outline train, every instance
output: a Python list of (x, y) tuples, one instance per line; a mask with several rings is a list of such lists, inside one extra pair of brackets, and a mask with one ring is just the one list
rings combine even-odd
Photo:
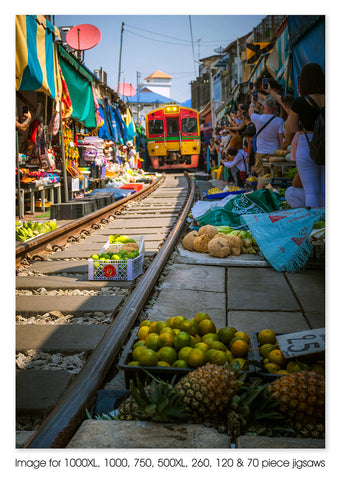
[(183, 169), (193, 169), (198, 167), (201, 144), (200, 139), (199, 113), (193, 109), (174, 104), (170, 104), (153, 110), (146, 114), (146, 128), (147, 146), (152, 168), (156, 170)]

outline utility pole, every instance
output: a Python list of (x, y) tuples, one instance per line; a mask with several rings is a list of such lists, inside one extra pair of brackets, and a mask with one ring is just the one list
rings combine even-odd
[(120, 45), (119, 62), (118, 75), (118, 79), (117, 88), (119, 88), (120, 81), (121, 69), (121, 60), (122, 50), (123, 36), (124, 26), (124, 22), (122, 22), (121, 30)]
[(138, 93), (139, 86), (139, 82), (140, 72), (137, 71), (136, 74), (137, 76), (136, 83), (137, 81), (136, 86), (137, 102), (137, 121), (139, 121), (139, 91)]

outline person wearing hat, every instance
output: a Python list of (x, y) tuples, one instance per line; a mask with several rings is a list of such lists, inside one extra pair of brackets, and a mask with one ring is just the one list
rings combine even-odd
[[(251, 102), (249, 109), (249, 115), (256, 128), (256, 142), (255, 165), (255, 171), (258, 177), (262, 177), (264, 174), (264, 168), (263, 163), (269, 160), (270, 156), (272, 156), (275, 150), (281, 149), (284, 133), (284, 123), (283, 119), (275, 115), (277, 107), (275, 100), (270, 95), (263, 101), (261, 109), (263, 113), (260, 114), (254, 113), (254, 104)], [(260, 182), (257, 189), (261, 188)]]

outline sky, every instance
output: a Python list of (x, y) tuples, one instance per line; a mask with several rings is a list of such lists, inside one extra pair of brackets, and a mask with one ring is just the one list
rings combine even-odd
[(95, 47), (84, 52), (84, 64), (92, 71), (101, 67), (107, 74), (107, 85), (115, 90), (117, 86), (122, 22), (124, 22), (122, 39), (121, 72), (120, 82), (130, 83), (136, 88), (138, 71), (140, 82), (157, 69), (172, 76), (171, 98), (176, 101), (181, 102), (188, 100), (191, 96), (190, 84), (198, 75), (198, 60), (215, 54), (214, 49), (228, 46), (231, 42), (248, 33), (261, 22), (265, 15), (192, 15), (186, 14), (170, 15), (61, 15), (54, 15), (54, 22), (57, 27), (90, 24), (98, 28), (101, 33), (101, 40)]

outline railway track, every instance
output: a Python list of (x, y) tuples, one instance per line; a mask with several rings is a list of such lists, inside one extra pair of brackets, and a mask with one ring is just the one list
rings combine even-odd
[[(97, 392), (108, 379), (117, 372), (116, 365), (121, 349), (135, 324), (180, 236), (194, 198), (194, 185), (189, 175), (171, 175), (161, 177), (159, 182), (144, 189), (142, 198), (137, 194), (76, 221), (69, 222), (56, 230), (17, 248), (16, 307), (17, 320), (16, 329), (17, 372), (16, 385), (17, 424), (19, 429), (33, 430), (35, 434), (25, 443), (25, 448), (64, 448), (81, 423)], [(89, 281), (87, 275), (87, 260), (91, 254), (99, 251), (109, 236), (115, 233), (133, 235), (143, 235), (145, 240), (144, 274), (132, 281)]]

